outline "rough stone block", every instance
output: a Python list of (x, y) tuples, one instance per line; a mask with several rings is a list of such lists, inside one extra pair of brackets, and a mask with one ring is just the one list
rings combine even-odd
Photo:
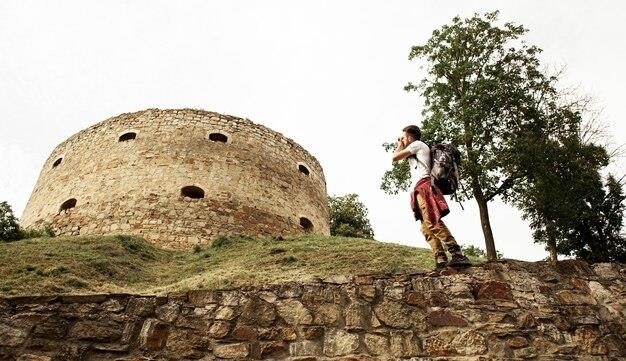
[(395, 301), (386, 300), (374, 307), (374, 312), (378, 319), (384, 324), (391, 327), (404, 328), (409, 328), (411, 324), (409, 316), (410, 313), (407, 307), (403, 304)]
[(570, 290), (563, 290), (557, 292), (557, 296), (564, 304), (573, 305), (593, 305), (597, 304), (596, 300), (592, 296), (588, 294), (583, 294), (583, 293)]
[(289, 352), (291, 356), (318, 356), (322, 354), (322, 346), (320, 342), (316, 341), (307, 340), (298, 341), (294, 342), (289, 345)]
[(476, 286), (476, 299), (482, 299), (513, 300), (511, 288), (509, 284), (507, 283), (496, 281), (490, 281), (481, 283)]
[(364, 337), (364, 341), (367, 351), (372, 355), (389, 355), (389, 339), (385, 336), (377, 334), (366, 334)]
[(103, 342), (112, 342), (120, 339), (124, 330), (124, 326), (117, 323), (106, 321), (83, 321), (75, 323), (70, 332), (70, 336), (80, 340)]
[(359, 338), (358, 334), (352, 334), (342, 330), (330, 329), (324, 334), (324, 354), (329, 357), (334, 357), (347, 355), (356, 351), (359, 346)]
[(250, 350), (249, 344), (245, 343), (235, 343), (233, 344), (221, 344), (215, 345), (213, 352), (215, 356), (222, 358), (229, 359), (238, 359), (248, 357)]
[(436, 310), (429, 313), (426, 317), (427, 322), (431, 325), (435, 327), (452, 326), (460, 327), (464, 327), (468, 325), (468, 322), (461, 316), (453, 312), (446, 310)]
[(239, 318), (239, 322), (264, 327), (268, 327), (272, 325), (276, 318), (276, 309), (274, 305), (259, 298), (254, 298), (243, 301), (241, 314)]
[(368, 304), (355, 303), (351, 303), (347, 308), (345, 312), (345, 325), (346, 329), (351, 330), (363, 330), (368, 328), (371, 317), (371, 310)]
[(211, 326), (208, 331), (208, 335), (212, 338), (219, 339), (226, 337), (230, 330), (230, 325), (228, 322), (216, 321)]
[(277, 303), (278, 312), (280, 316), (287, 324), (294, 325), (311, 325), (313, 321), (313, 318), (310, 312), (300, 301), (293, 299), (285, 299), (287, 300), (282, 300)]
[(232, 332), (231, 337), (236, 340), (253, 340), (257, 338), (258, 337), (258, 333), (256, 329), (255, 328), (251, 326), (238, 324), (239, 325), (236, 325)]
[(23, 330), (12, 328), (6, 325), (0, 324), (0, 346), (4, 346), (13, 347), (17, 346), (23, 343), (27, 335), (27, 332)]
[(141, 349), (150, 350), (160, 350), (165, 346), (167, 339), (169, 328), (168, 324), (155, 319), (147, 319), (144, 323), (139, 335), (140, 347)]

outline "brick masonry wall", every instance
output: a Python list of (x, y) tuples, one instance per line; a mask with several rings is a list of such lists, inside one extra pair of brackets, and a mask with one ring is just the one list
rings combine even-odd
[(0, 360), (40, 361), (63, 360), (223, 360), (238, 359), (349, 360), (619, 360), (626, 359), (626, 265), (599, 264), (592, 267), (583, 262), (564, 261), (555, 266), (538, 263), (508, 261), (439, 274), (391, 275), (340, 277), (300, 284), (271, 285), (229, 290), (197, 290), (165, 296), (103, 295), (32, 297), (16, 297), (0, 299)]
[[(40, 228), (47, 224), (51, 225), (56, 234), (71, 235), (137, 234), (153, 242), (169, 248), (190, 248), (196, 244), (206, 244), (220, 234), (270, 235), (302, 233), (301, 218), (307, 218), (312, 224), (314, 233), (329, 234), (329, 222), (326, 187), (323, 171), (318, 161), (299, 145), (279, 133), (244, 119), (200, 110), (149, 110), (124, 114), (106, 120), (76, 134), (55, 148), (45, 164), (23, 214), (22, 225), (27, 228)], [(194, 185), (205, 191), (204, 199), (197, 199), (181, 196), (181, 188)], [(228, 138), (226, 143), (209, 140), (210, 133), (220, 133)], [(76, 199), (76, 207), (61, 211), (61, 205), (69, 199)], [(119, 142), (119, 136), (129, 132), (137, 133), (135, 139)]]

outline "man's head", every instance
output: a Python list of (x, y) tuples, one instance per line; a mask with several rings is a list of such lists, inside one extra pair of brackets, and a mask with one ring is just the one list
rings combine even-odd
[(421, 131), (419, 127), (415, 125), (410, 125), (403, 128), (405, 142), (407, 145), (417, 140), (421, 140)]

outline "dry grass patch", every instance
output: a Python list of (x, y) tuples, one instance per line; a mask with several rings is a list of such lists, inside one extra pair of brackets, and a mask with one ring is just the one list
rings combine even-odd
[(175, 251), (160, 249), (137, 237), (125, 236), (95, 236), (91, 237), (61, 237), (36, 239), (0, 244), (0, 295), (77, 294), (119, 292), (147, 294), (157, 294), (201, 288), (221, 288), (293, 281), (302, 281), (341, 275), (411, 272), (433, 268), (431, 250), (369, 240), (338, 237), (306, 236), (276, 240), (268, 238), (220, 237), (214, 241), (213, 246), (197, 247), (188, 251)]

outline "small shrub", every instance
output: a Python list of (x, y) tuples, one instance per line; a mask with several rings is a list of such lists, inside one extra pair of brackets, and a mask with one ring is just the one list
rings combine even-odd
[(55, 236), (54, 232), (52, 228), (49, 224), (45, 224), (44, 227), (37, 229), (26, 229), (20, 228), (20, 239), (41, 238), (49, 238)]
[(202, 247), (200, 245), (196, 244), (197, 245), (194, 245), (193, 249), (193, 253), (200, 253), (202, 251)]
[(17, 218), (15, 217), (11, 208), (9, 204), (5, 201), (0, 202), (0, 241), (12, 241), (20, 239), (20, 230)]
[(218, 248), (226, 247), (230, 242), (231, 244), (231, 238), (230, 240), (227, 236), (221, 235), (214, 239), (213, 242), (211, 244), (211, 248), (216, 249), (220, 249)]
[(154, 250), (147, 243), (140, 239), (131, 236), (125, 235), (117, 235), (116, 237), (121, 243), (124, 248), (129, 252), (134, 253), (138, 255), (143, 259), (149, 259), (151, 260), (156, 258)]

